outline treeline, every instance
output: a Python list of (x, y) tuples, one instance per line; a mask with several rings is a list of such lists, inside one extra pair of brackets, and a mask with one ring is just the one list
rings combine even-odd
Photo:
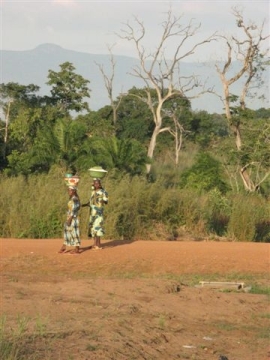
[[(117, 106), (117, 116), (113, 110), (115, 106), (106, 106), (96, 111), (91, 111), (85, 98), (90, 96), (90, 89), (86, 88), (89, 81), (76, 74), (74, 66), (68, 62), (60, 65), (61, 70), (57, 73), (50, 70), (48, 76), (48, 84), (52, 85), (51, 96), (39, 96), (39, 86), (31, 84), (26, 86), (15, 83), (0, 84), (0, 97), (3, 116), (0, 120), (1, 129), (0, 134), (0, 169), (3, 174), (11, 176), (47, 173), (55, 164), (66, 170), (82, 172), (97, 164), (101, 165), (109, 170), (113, 169), (133, 175), (142, 175), (146, 173), (146, 164), (151, 164), (151, 169), (148, 173), (149, 178), (155, 177), (155, 173), (160, 164), (165, 162), (173, 168), (185, 169), (192, 163), (194, 153), (209, 153), (220, 162), (227, 174), (232, 189), (241, 187), (235, 174), (239, 168), (247, 164), (256, 164), (257, 176), (269, 167), (269, 119), (270, 109), (260, 109), (255, 111), (233, 107), (234, 117), (231, 121), (241, 123), (242, 143), (241, 151), (236, 150), (226, 115), (210, 114), (205, 111), (194, 112), (188, 99), (179, 95), (174, 97), (163, 104), (163, 128), (156, 140), (154, 155), (150, 160), (147, 155), (155, 125), (150, 107), (141, 99), (144, 89), (131, 88), (124, 97), (120, 96), (114, 102)], [(188, 160), (183, 161), (184, 153), (189, 153)], [(268, 189), (267, 180), (264, 186)], [(260, 185), (264, 182), (256, 180)], [(152, 97), (156, 96), (153, 90)]]

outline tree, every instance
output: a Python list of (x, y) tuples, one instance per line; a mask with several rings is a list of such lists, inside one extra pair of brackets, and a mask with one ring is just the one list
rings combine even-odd
[[(167, 115), (167, 120), (164, 115), (164, 124), (167, 124), (169, 133), (173, 136), (174, 140), (174, 152), (175, 164), (178, 165), (179, 161), (179, 156), (183, 145), (184, 137), (190, 132), (187, 128), (189, 122), (191, 118), (191, 106), (190, 101), (186, 98), (177, 96), (176, 99), (172, 98), (164, 104), (163, 113)], [(173, 121), (173, 125), (171, 125), (171, 120)], [(168, 118), (170, 121), (168, 122)]]
[(13, 101), (14, 100), (9, 100), (7, 107), (7, 108), (5, 116), (5, 126), (0, 130), (4, 130), (4, 136), (3, 143), (2, 156), (4, 160), (6, 157), (6, 151), (8, 139), (8, 130), (9, 126), (10, 108), (11, 104)]
[(51, 94), (51, 99), (50, 99), (53, 104), (57, 105), (60, 111), (64, 115), (71, 111), (79, 112), (85, 110), (89, 111), (89, 107), (87, 102), (83, 100), (90, 97), (90, 91), (88, 88), (88, 84), (90, 82), (74, 72), (75, 68), (70, 62), (66, 62), (60, 65), (61, 70), (57, 72), (50, 70), (48, 76), (49, 81), (47, 83), (48, 85), (52, 85)]
[[(141, 99), (145, 93), (145, 89), (138, 89), (133, 86), (122, 100), (121, 104), (118, 111), (118, 120), (116, 128), (116, 133), (117, 137), (135, 139), (145, 145), (149, 143), (154, 129), (154, 124), (152, 118), (152, 114), (147, 104), (141, 101)], [(173, 136), (175, 145), (175, 163), (178, 164), (179, 153), (182, 147), (183, 141), (183, 135), (187, 132), (184, 128), (191, 113), (191, 105), (188, 99), (177, 96), (176, 98), (172, 97), (163, 104), (163, 121), (164, 127), (168, 128), (168, 133)], [(152, 100), (158, 102), (157, 95), (154, 89), (150, 89)], [(168, 136), (169, 141), (163, 138), (166, 143), (166, 147), (171, 146), (171, 137)]]
[(29, 106), (35, 106), (41, 102), (42, 98), (36, 94), (39, 90), (39, 86), (33, 84), (25, 85), (21, 85), (17, 83), (12, 82), (8, 82), (10, 83), (4, 84), (5, 83), (0, 84), (0, 105), (3, 107), (8, 104), (10, 100), (15, 101), (20, 104), (26, 104)]
[[(192, 99), (209, 90), (202, 87), (200, 92), (194, 94), (194, 89), (198, 88), (202, 85), (194, 75), (182, 75), (181, 72), (180, 62), (187, 58), (195, 52), (197, 48), (215, 39), (213, 35), (199, 42), (194, 45), (191, 41), (200, 28), (200, 25), (194, 25), (192, 20), (186, 25), (182, 25), (181, 18), (173, 16), (171, 10), (168, 10), (166, 19), (163, 23), (161, 36), (154, 51), (147, 52), (143, 44), (143, 41), (146, 35), (146, 28), (143, 23), (137, 18), (135, 18), (135, 25), (132, 25), (128, 22), (119, 36), (127, 41), (131, 41), (134, 45), (139, 59), (140, 65), (132, 69), (132, 75), (141, 79), (145, 83), (144, 94), (139, 96), (140, 100), (146, 103), (151, 112), (154, 124), (154, 128), (148, 148), (148, 158), (153, 158), (158, 135), (164, 131), (168, 131), (170, 127), (163, 127), (163, 119), (164, 115), (163, 111), (164, 105), (170, 99), (178, 97), (184, 98), (193, 91), (193, 95), (188, 98)], [(167, 60), (166, 47), (173, 41), (174, 47), (174, 53), (171, 60)], [(147, 172), (149, 173), (151, 169), (151, 165), (147, 164)], [(152, 95), (152, 89), (156, 94), (154, 99)]]
[(178, 118), (174, 112), (171, 117), (172, 117), (174, 124), (174, 128), (172, 128), (170, 127), (169, 131), (173, 136), (175, 140), (175, 164), (177, 165), (179, 161), (179, 154), (183, 144), (183, 138), (185, 131), (185, 130), (183, 126), (179, 121)]
[[(270, 128), (269, 119), (255, 119), (255, 111), (252, 118), (252, 111), (248, 118), (241, 113), (241, 131), (242, 145), (240, 150), (233, 146), (232, 145), (231, 137), (223, 138), (223, 142), (221, 140), (216, 148), (216, 153), (223, 157), (223, 163), (226, 168), (228, 176), (231, 180), (232, 187), (236, 187), (237, 191), (239, 188), (239, 174), (243, 171), (248, 174), (246, 181), (251, 192), (258, 191), (265, 194), (269, 182), (270, 156)], [(240, 184), (243, 184), (242, 177), (240, 177)], [(252, 184), (248, 183), (249, 178), (252, 180)], [(253, 187), (257, 185), (257, 189)], [(246, 164), (248, 168), (245, 168)]]
[(108, 139), (99, 139), (97, 138), (94, 142), (93, 146), (96, 152), (95, 157), (97, 163), (109, 169), (115, 169), (121, 172), (129, 173), (131, 175), (139, 175), (144, 173), (147, 161), (150, 161), (147, 157), (146, 152), (144, 148), (138, 141), (130, 139), (117, 139), (116, 137), (112, 137)]
[(27, 158), (26, 154), (31, 147), (35, 138), (37, 130), (42, 121), (42, 112), (46, 103), (45, 99), (37, 94), (39, 87), (33, 84), (25, 85), (21, 85), (17, 83), (11, 82), (9, 83), (0, 85), (0, 100), (2, 109), (5, 116), (5, 126), (3, 129), (4, 133), (2, 149), (2, 161), (3, 167), (6, 167), (8, 163), (14, 165), (17, 161), (16, 169), (24, 168), (28, 169)]
[(254, 116), (255, 114), (255, 119), (270, 119), (270, 109), (261, 108), (257, 110), (256, 109)]
[(28, 109), (36, 107), (42, 103), (41, 98), (36, 94), (39, 90), (39, 87), (33, 84), (25, 85), (21, 85), (17, 83), (12, 82), (5, 84), (4, 83), (0, 84), (0, 105), (2, 109), (5, 119), (4, 120), (4, 125), (1, 129), (4, 133), (2, 151), (2, 157), (5, 164), (5, 159), (8, 154), (8, 145), (9, 131), (10, 125), (19, 115), (22, 110)]
[(59, 152), (57, 156), (57, 162), (63, 167), (67, 170), (71, 167), (75, 167), (75, 164), (79, 154), (80, 154), (80, 149), (84, 142), (87, 138), (86, 129), (83, 125), (76, 122), (77, 121), (62, 119), (55, 125), (54, 132), (59, 148)]
[(122, 94), (119, 95), (116, 100), (114, 99), (113, 94), (113, 90), (115, 71), (116, 63), (114, 57), (112, 53), (112, 47), (108, 48), (110, 55), (111, 71), (111, 75), (107, 75), (102, 64), (97, 64), (101, 73), (103, 77), (105, 86), (108, 94), (113, 115), (113, 125), (116, 126), (117, 118), (117, 112), (122, 100), (123, 96)]
[(116, 126), (116, 136), (121, 139), (135, 139), (145, 145), (148, 143), (150, 138), (153, 131), (153, 124), (151, 111), (150, 111), (148, 106), (140, 100), (140, 96), (142, 96), (145, 90), (132, 87), (122, 99), (121, 103), (118, 110), (118, 120)]
[(111, 115), (111, 107), (107, 105), (106, 106), (102, 108), (97, 111), (91, 111), (88, 113), (84, 115), (79, 115), (75, 120), (79, 123), (85, 125), (86, 129), (86, 132), (89, 138), (91, 138), (94, 136), (106, 137), (105, 138), (115, 135), (115, 129), (113, 125), (112, 126)]
[[(252, 86), (259, 88), (262, 80), (262, 74), (267, 65), (266, 56), (269, 49), (263, 50), (264, 42), (270, 37), (264, 35), (264, 21), (260, 27), (254, 23), (247, 23), (244, 19), (242, 14), (237, 8), (233, 8), (233, 13), (236, 19), (237, 26), (241, 31), (241, 37), (221, 37), (225, 40), (227, 47), (227, 57), (222, 68), (216, 63), (216, 68), (223, 86), (223, 100), (225, 108), (225, 113), (230, 129), (234, 135), (236, 149), (240, 154), (243, 150), (243, 138), (241, 132), (241, 128), (243, 124), (243, 118), (246, 117), (248, 110), (246, 107), (246, 98)], [(260, 185), (270, 174), (269, 170), (255, 181), (250, 175), (249, 170), (255, 166), (258, 170), (254, 172), (258, 174), (259, 168), (261, 168), (261, 162), (243, 162), (244, 158), (242, 156), (242, 161), (240, 173), (245, 189), (252, 192), (258, 190)], [(232, 85), (241, 79), (244, 81), (239, 95), (234, 95), (229, 92)], [(233, 60), (234, 55), (239, 67), (231, 75)], [(239, 106), (233, 106), (231, 105), (239, 100)]]
[(192, 112), (192, 117), (189, 123), (187, 128), (189, 131), (189, 138), (194, 142), (204, 148), (210, 147), (216, 144), (219, 138), (222, 137), (228, 136), (228, 128), (226, 119), (224, 115), (216, 114), (210, 114), (205, 111)]

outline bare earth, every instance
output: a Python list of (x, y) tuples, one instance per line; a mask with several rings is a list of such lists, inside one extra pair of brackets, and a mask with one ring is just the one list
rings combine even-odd
[[(82, 242), (83, 251), (80, 255), (58, 254), (62, 239), (39, 240), (17, 239), (0, 239), (1, 300), (0, 305), (1, 317), (6, 319), (6, 329), (14, 334), (25, 327), (25, 333), (20, 338), (26, 352), (25, 359), (46, 360), (88, 360), (103, 359), (126, 360), (139, 359), (156, 360), (188, 359), (195, 360), (249, 360), (269, 360), (270, 303), (268, 295), (247, 293), (248, 286), (255, 283), (265, 287), (269, 286), (270, 254), (270, 244), (203, 241), (137, 241), (133, 242), (111, 241), (103, 242), (104, 250), (96, 251), (89, 248), (92, 243), (89, 239)], [(199, 281), (244, 282), (244, 289), (236, 290), (225, 286), (217, 287), (206, 285), (202, 287)]]

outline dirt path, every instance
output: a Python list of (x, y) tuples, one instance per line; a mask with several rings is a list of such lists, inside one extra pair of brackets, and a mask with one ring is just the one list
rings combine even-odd
[(0, 239), (1, 301), (1, 315), (6, 317), (7, 332), (11, 332), (25, 324), (25, 332), (19, 341), (28, 360), (86, 360), (113, 359), (118, 360), (145, 359), (149, 360), (166, 359), (219, 360), (221, 354), (231, 360), (270, 360), (269, 342), (270, 318), (269, 296), (262, 294), (256, 294), (224, 288), (198, 287), (200, 281), (240, 281), (247, 287), (255, 283), (262, 287), (269, 286), (270, 254), (270, 244), (195, 241), (171, 242), (166, 241), (104, 242), (102, 251), (90, 250), (91, 241), (83, 241), (82, 254), (75, 256), (57, 253), (62, 243), (61, 239), (40, 240), (16, 239)]
[(270, 249), (270, 244), (254, 243), (218, 242), (205, 241), (200, 242), (138, 241), (129, 243), (120, 241), (116, 241), (112, 242), (108, 241), (103, 243), (104, 250), (100, 251), (89, 250), (88, 247), (92, 244), (90, 240), (83, 241), (82, 248), (85, 251), (79, 256), (72, 256), (66, 255), (60, 256), (57, 252), (61, 246), (62, 240), (57, 239), (53, 240), (32, 240), (0, 239), (1, 257), (27, 256), (38, 257), (42, 256), (48, 261), (52, 261), (63, 269), (66, 267), (75, 271), (87, 270), (87, 266), (91, 264), (92, 267), (107, 267), (103, 271), (107, 272), (111, 269), (118, 272), (119, 270), (144, 272), (152, 274), (166, 273), (179, 274), (204, 274), (218, 273), (225, 274), (235, 272), (239, 273), (243, 272), (252, 273), (265, 273), (269, 271)]

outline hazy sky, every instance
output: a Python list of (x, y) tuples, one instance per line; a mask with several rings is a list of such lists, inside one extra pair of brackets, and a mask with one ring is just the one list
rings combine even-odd
[[(201, 23), (201, 27), (196, 40), (206, 37), (216, 31), (225, 34), (236, 32), (235, 19), (231, 12), (232, 6), (241, 6), (245, 19), (251, 19), (257, 23), (265, 19), (269, 31), (269, 0), (257, 0), (253, 1), (233, 0), (221, 1), (215, 0), (209, 1), (199, 0), (195, 1), (179, 0), (164, 1), (144, 0), (103, 1), (79, 0), (0, 0), (0, 23), (1, 27), (0, 44), (0, 50), (30, 50), (41, 44), (48, 43), (59, 45), (66, 49), (95, 54), (103, 54), (108, 53), (108, 46), (115, 44), (112, 52), (116, 55), (123, 55), (134, 56), (133, 47), (130, 42), (122, 40), (116, 36), (128, 21), (133, 21), (133, 17), (136, 16), (143, 21), (147, 30), (147, 35), (145, 45), (150, 47), (155, 46), (155, 42), (161, 32), (161, 24), (165, 19), (170, 5), (175, 16), (183, 15), (183, 22), (187, 23), (192, 17), (196, 23)], [(218, 44), (213, 44), (213, 46), (199, 56), (207, 60), (219, 54)]]

